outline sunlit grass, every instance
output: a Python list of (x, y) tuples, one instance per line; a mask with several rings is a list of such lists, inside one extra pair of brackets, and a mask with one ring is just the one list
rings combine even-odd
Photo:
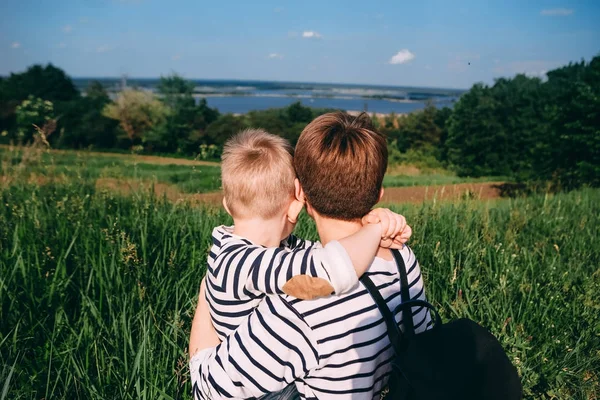
[[(93, 399), (190, 398), (187, 366), (187, 338), (200, 280), (204, 273), (210, 232), (213, 226), (229, 222), (225, 213), (217, 209), (202, 209), (183, 203), (174, 204), (140, 191), (127, 198), (97, 188), (85, 180), (78, 183), (32, 185), (15, 182), (0, 191), (0, 398)], [(397, 206), (414, 228), (411, 245), (421, 262), (429, 299), (439, 308), (445, 320), (467, 316), (489, 327), (497, 335), (522, 376), (527, 398), (591, 399), (597, 397), (600, 366), (600, 190), (585, 190), (572, 193), (484, 203), (471, 200), (454, 203)], [(313, 223), (304, 214), (296, 232), (313, 240), (317, 237)]]

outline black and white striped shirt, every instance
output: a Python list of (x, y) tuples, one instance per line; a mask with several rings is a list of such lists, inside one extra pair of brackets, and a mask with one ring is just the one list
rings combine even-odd
[[(210, 309), (212, 322), (219, 337), (222, 341), (245, 320), (259, 304), (266, 294), (283, 294), (282, 288), (289, 279), (297, 275), (308, 275), (322, 278), (330, 282), (335, 292), (339, 294), (347, 291), (355, 285), (358, 278), (348, 254), (339, 242), (333, 241), (323, 248), (318, 244), (292, 236), (288, 237), (279, 248), (269, 248), (254, 244), (242, 237), (235, 235), (232, 227), (221, 226), (214, 229), (212, 235), (212, 245), (209, 253), (206, 292), (206, 296)], [(336, 267), (332, 273), (331, 267)]]
[[(295, 299), (289, 296), (267, 296), (241, 325), (217, 347), (204, 350), (192, 358), (190, 365), (195, 399), (244, 398), (259, 397), (270, 392), (277, 392), (294, 381), (303, 399), (377, 399), (390, 371), (392, 352), (383, 319), (373, 300), (362, 284), (357, 284), (349, 293), (308, 301)], [(395, 262), (376, 258), (367, 272), (392, 310), (400, 303), (400, 280)], [(401, 253), (407, 266), (410, 298), (425, 300), (424, 287), (418, 261), (408, 246)], [(431, 327), (430, 314), (423, 308), (414, 310), (412, 316), (417, 333)], [(399, 322), (404, 317), (400, 311), (395, 317)]]

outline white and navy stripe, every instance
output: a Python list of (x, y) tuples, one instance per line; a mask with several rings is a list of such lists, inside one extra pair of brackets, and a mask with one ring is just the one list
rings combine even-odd
[[(263, 246), (255, 245), (248, 240), (232, 233), (232, 227), (218, 227), (213, 230), (212, 240), (213, 244), (209, 252), (206, 291), (206, 296), (210, 309), (212, 322), (220, 339), (224, 340), (231, 332), (237, 328), (262, 300), (265, 294), (283, 294), (282, 289), (286, 282), (294, 276), (304, 274), (329, 280), (334, 288), (340, 287), (342, 283), (348, 286), (341, 289), (346, 290), (353, 286), (357, 278), (350, 260), (342, 246), (337, 241), (323, 248), (318, 244), (291, 236), (277, 248), (267, 248)], [(340, 275), (330, 276), (326, 268), (335, 263)], [(348, 273), (353, 275), (354, 282), (347, 279)]]
[[(359, 284), (346, 294), (307, 301), (295, 299), (288, 296), (267, 296), (237, 330), (216, 348), (204, 350), (192, 359), (191, 367), (194, 398), (250, 398), (281, 390), (294, 381), (303, 399), (377, 399), (389, 373), (392, 351), (383, 319), (372, 298), (363, 286)], [(376, 258), (367, 273), (376, 285), (392, 311), (401, 301), (399, 276), (394, 262)], [(425, 300), (424, 286), (418, 262), (410, 249), (406, 246), (401, 252), (408, 269), (409, 290), (411, 299)], [(428, 329), (432, 322), (426, 309), (413, 309), (412, 318), (418, 333)], [(399, 323), (404, 317), (401, 312), (395, 316)]]

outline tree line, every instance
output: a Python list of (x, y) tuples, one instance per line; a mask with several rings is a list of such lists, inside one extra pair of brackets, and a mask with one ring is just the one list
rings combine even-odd
[[(517, 75), (512, 78), (500, 78), (492, 85), (476, 84), (457, 101), (452, 108), (436, 108), (431, 102), (423, 110), (400, 116), (392, 114), (382, 118), (373, 115), (374, 124), (389, 137), (390, 162), (415, 164), (453, 169), (461, 176), (504, 176), (518, 181), (551, 182), (555, 187), (568, 189), (585, 185), (600, 186), (600, 55), (587, 62), (572, 63), (547, 73), (547, 79)], [(196, 101), (193, 95), (194, 84), (176, 75), (161, 77), (156, 94), (136, 88), (126, 88), (111, 98), (101, 83), (93, 82), (81, 94), (62, 69), (49, 64), (45, 66), (35, 65), (22, 72), (0, 79), (0, 141), (26, 144), (40, 129), (54, 147), (65, 148), (127, 149), (141, 152), (178, 154), (203, 158), (217, 158), (225, 141), (236, 132), (249, 127), (259, 127), (286, 138), (294, 144), (305, 125), (318, 115), (332, 110), (306, 108), (298, 102), (285, 108), (250, 112), (243, 115), (222, 114), (207, 105), (205, 100)]]

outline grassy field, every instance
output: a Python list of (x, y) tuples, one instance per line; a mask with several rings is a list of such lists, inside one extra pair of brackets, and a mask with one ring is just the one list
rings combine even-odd
[[(209, 235), (213, 226), (229, 221), (221, 210), (197, 208), (185, 203), (173, 204), (143, 192), (125, 198), (108, 191), (98, 191), (92, 183), (27, 184), (14, 182), (0, 189), (0, 399), (95, 399), (184, 399), (190, 397), (186, 350), (188, 333), (199, 282), (203, 275)], [(497, 335), (520, 372), (528, 398), (595, 399), (599, 396), (600, 336), (600, 190), (585, 190), (566, 194), (489, 202), (470, 200), (452, 203), (397, 206), (415, 228), (411, 245), (421, 261), (429, 299), (440, 308), (443, 318), (469, 317), (490, 328)], [(300, 235), (316, 239), (315, 226), (304, 216), (296, 230)]]
[[(219, 165), (184, 160), (77, 152), (17, 151), (0, 148), (0, 335), (0, 400), (21, 398), (96, 399), (185, 399), (190, 397), (186, 348), (200, 278), (204, 275), (209, 236), (213, 226), (230, 221), (220, 209), (197, 206), (182, 200), (174, 204), (137, 186), (126, 197), (95, 184), (99, 178), (165, 183), (184, 193), (210, 192), (219, 189)], [(411, 244), (421, 262), (429, 298), (447, 319), (467, 316), (490, 328), (499, 338), (521, 374), (527, 398), (597, 399), (600, 395), (600, 190), (584, 190), (573, 193), (484, 202), (468, 196), (461, 201), (392, 206), (405, 215), (415, 230)], [(398, 166), (386, 180), (386, 186), (412, 186), (416, 184), (448, 184), (470, 181), (437, 171), (425, 174)], [(296, 230), (301, 235), (316, 240), (314, 224), (304, 215)]]
[[(137, 180), (161, 183), (171, 185), (182, 193), (202, 193), (220, 190), (220, 169), (217, 163), (194, 162), (186, 159), (134, 156), (123, 154), (99, 153), (68, 151), (52, 151), (39, 153), (40, 160), (33, 165), (29, 164), (24, 179), (31, 180), (41, 179), (46, 180), (50, 177), (64, 181), (110, 178)], [(461, 183), (501, 181), (498, 177), (491, 178), (487, 177), (479, 178), (458, 177), (451, 172), (442, 170), (424, 171), (414, 168), (393, 168), (385, 178), (384, 185), (390, 187), (445, 185)], [(12, 174), (8, 171), (22, 163), (23, 151), (18, 149), (11, 150), (7, 147), (0, 147), (0, 160), (3, 160), (0, 171), (0, 175)]]

